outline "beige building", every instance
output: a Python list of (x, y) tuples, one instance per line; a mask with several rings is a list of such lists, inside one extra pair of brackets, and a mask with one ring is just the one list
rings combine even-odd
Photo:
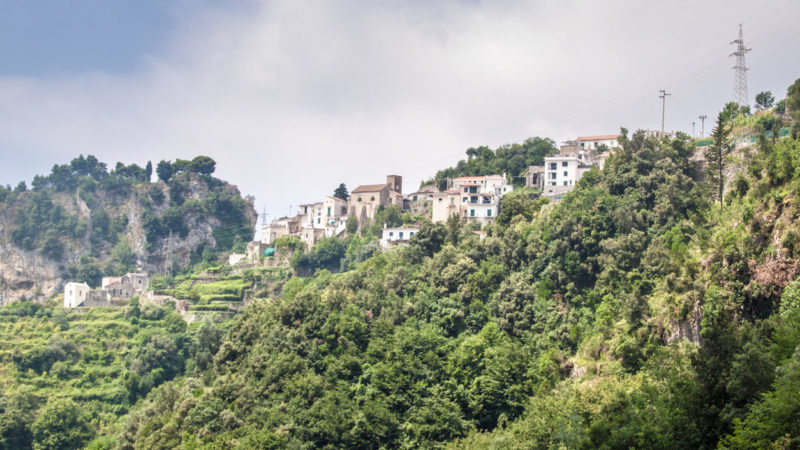
[(261, 242), (264, 244), (271, 245), (277, 238), (288, 235), (294, 234), (298, 232), (299, 221), (297, 217), (293, 218), (283, 217), (273, 221), (269, 225), (262, 227), (261, 234)]
[(365, 185), (359, 186), (351, 192), (350, 198), (348, 204), (348, 215), (356, 218), (360, 227), (369, 220), (373, 220), (380, 206), (387, 207), (394, 205), (402, 209), (403, 205), (402, 186), (402, 177), (395, 175), (389, 175), (385, 184)]
[(446, 222), (450, 216), (455, 215), (459, 217), (462, 217), (461, 198), (461, 192), (456, 189), (453, 189), (433, 194), (432, 209), (432, 222)]

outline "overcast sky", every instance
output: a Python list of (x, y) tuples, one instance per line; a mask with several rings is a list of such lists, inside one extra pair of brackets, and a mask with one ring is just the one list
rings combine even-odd
[(320, 200), (343, 181), (349, 187), (384, 182), (386, 174), (403, 175), (405, 192), (463, 157), (467, 147), (518, 142), (536, 135), (560, 141), (582, 135), (617, 133), (620, 127), (660, 129), (661, 116), (660, 89), (667, 89), (666, 129), (691, 133), (693, 120), (700, 135), (699, 114), (707, 114), (706, 133), (720, 108), (733, 97), (732, 44), (742, 22), (747, 47), (749, 101), (760, 91), (771, 90), (779, 99), (800, 73), (800, 4), (797, 0), (644, 2), (640, 1), (415, 1), (99, 0), (0, 0), (0, 183), (14, 185), (80, 154), (93, 154), (109, 165), (209, 155), (217, 161), (217, 176), (238, 185), (243, 193), (255, 196), (259, 214), (264, 206), (270, 219), (287, 214), (291, 206)]

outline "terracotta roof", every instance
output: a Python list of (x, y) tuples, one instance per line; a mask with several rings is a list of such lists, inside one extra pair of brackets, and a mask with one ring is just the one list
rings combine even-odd
[(579, 136), (578, 141), (584, 141), (605, 140), (609, 140), (616, 139), (621, 135), (617, 134), (613, 134), (615, 135), (606, 135), (586, 136), (580, 137)]
[(366, 185), (362, 185), (353, 190), (352, 193), (371, 192), (376, 192), (381, 190), (388, 185), (384, 183), (385, 184)]
[(331, 198), (335, 200), (343, 202), (347, 202), (346, 200), (333, 196), (326, 196), (327, 198)]

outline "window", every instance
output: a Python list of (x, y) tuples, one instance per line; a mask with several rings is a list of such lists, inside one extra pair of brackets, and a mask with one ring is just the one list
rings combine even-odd
[(475, 216), (475, 209), (471, 209), (470, 212), (470, 216), (473, 217)]
[(554, 180), (551, 184), (552, 186), (556, 186), (556, 182)]
[(555, 179), (557, 175), (556, 176), (556, 172), (550, 172), (549, 177), (551, 179)]
[(557, 168), (557, 163), (550, 163), (550, 170), (556, 170)]
[(471, 196), (470, 199), (470, 203), (477, 203), (478, 201), (478, 197), (476, 196)]
[(413, 237), (414, 233), (412, 230), (410, 233), (409, 231), (409, 237)]
[(327, 210), (327, 215), (330, 216), (331, 214), (331, 207), (328, 207)]
[(469, 188), (468, 187), (464, 187), (463, 191), (466, 193), (470, 192), (469, 191)]
[(564, 177), (567, 177), (568, 175), (568, 171), (564, 171), (563, 174)]
[(375, 199), (374, 195), (373, 197), (370, 198), (370, 201), (374, 201)]
[(393, 236), (393, 232), (391, 230), (389, 233), (390, 238), (391, 237)]
[(399, 239), (403, 239), (403, 232), (401, 232), (403, 231), (399, 232)]
[(490, 209), (488, 210), (487, 211), (487, 217), (491, 217), (492, 215), (492, 210)]
[(362, 200), (361, 196), (360, 198), (359, 196), (357, 199), (357, 202), (361, 202)]
[(414, 202), (418, 201), (418, 196), (414, 195), (413, 197), (413, 201), (416, 201)]
[(564, 186), (567, 186), (568, 184), (569, 183), (565, 180), (563, 183)]
[(320, 224), (321, 223), (321, 219), (319, 217), (317, 220), (317, 224)]
[(562, 167), (566, 167), (568, 166), (568, 162), (566, 161), (562, 161)]

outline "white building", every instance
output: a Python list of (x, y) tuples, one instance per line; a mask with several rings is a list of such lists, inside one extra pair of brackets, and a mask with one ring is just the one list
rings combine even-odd
[(238, 265), (239, 264), (247, 258), (247, 255), (243, 253), (233, 253), (229, 255), (229, 257), (228, 264), (232, 266)]
[(449, 180), (449, 189), (463, 190), (463, 187), (467, 186), (471, 188), (470, 192), (485, 193), (493, 193), (502, 196), (513, 190), (513, 186), (508, 182), (505, 175), (470, 176), (454, 178)]
[(348, 201), (332, 196), (326, 196), (323, 201), (322, 209), (321, 210), (325, 225), (329, 228), (338, 226), (339, 219), (347, 216), (348, 206)]
[(618, 140), (620, 136), (618, 133), (613, 135), (582, 136), (578, 138), (577, 142), (583, 150), (596, 150), (603, 146), (604, 146), (610, 150), (614, 150), (620, 147)]
[(573, 189), (584, 173), (591, 169), (593, 166), (575, 156), (554, 156), (550, 157), (545, 157), (543, 187), (542, 185), (543, 195), (550, 198), (559, 198)]
[(407, 243), (415, 234), (419, 232), (420, 227), (407, 225), (408, 226), (394, 227), (390, 228), (386, 227), (382, 230), (382, 235), (379, 243), (382, 248), (387, 248), (393, 245), (404, 243)]
[(85, 283), (70, 282), (65, 284), (64, 293), (64, 308), (73, 308), (78, 306), (84, 302), (92, 289)]

